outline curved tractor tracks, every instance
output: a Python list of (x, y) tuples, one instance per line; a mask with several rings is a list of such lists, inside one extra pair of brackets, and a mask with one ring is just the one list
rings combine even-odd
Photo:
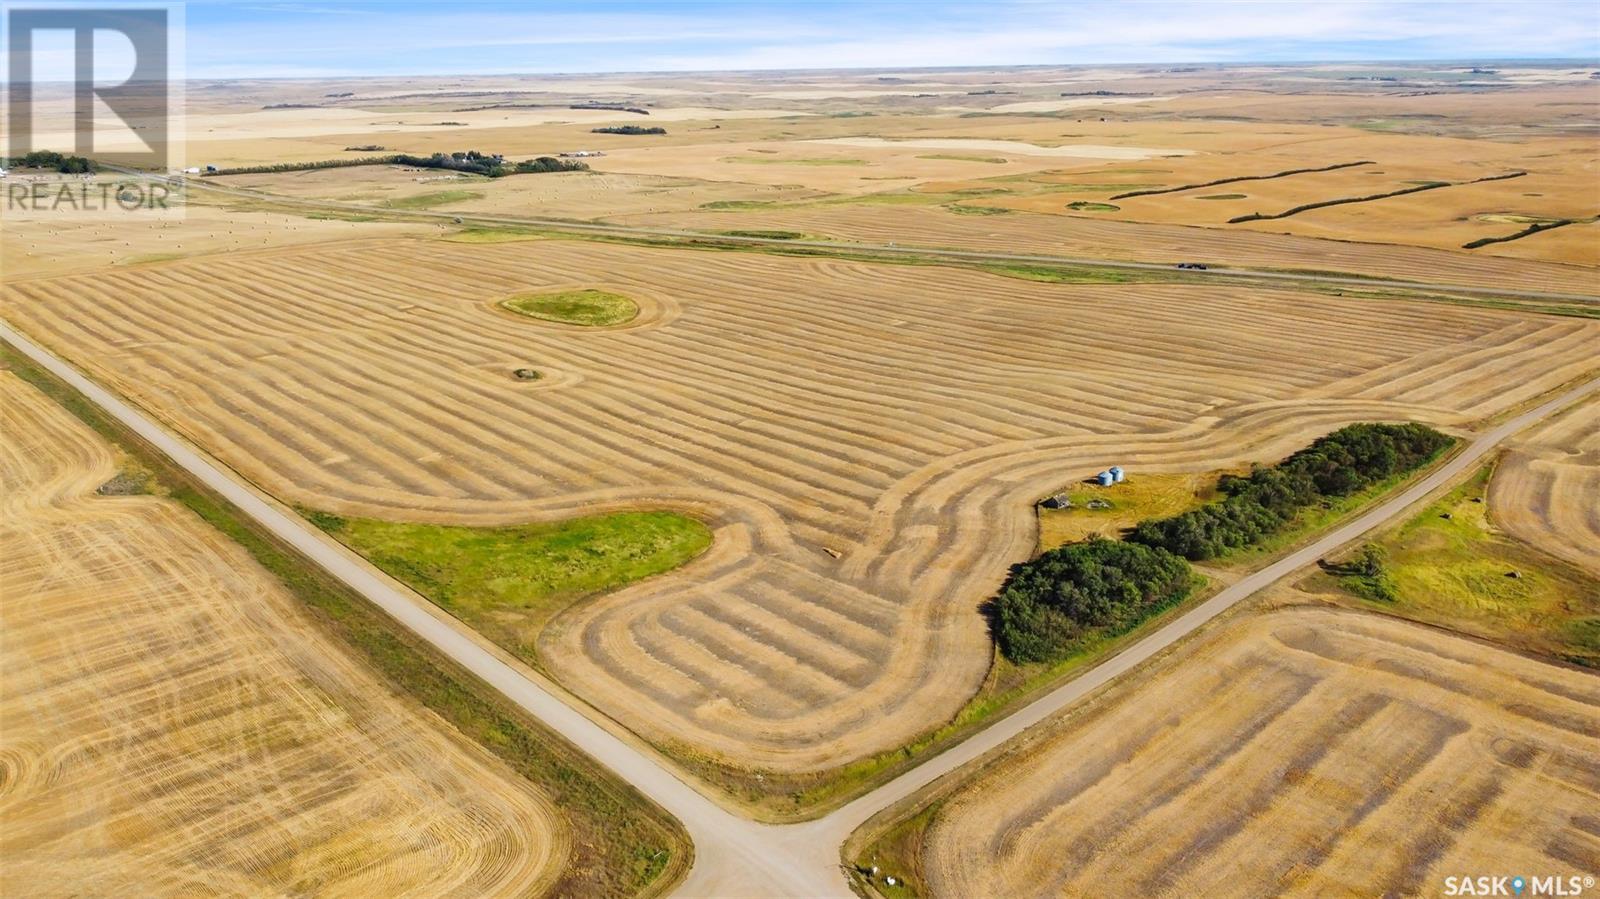
[[(110, 387), (159, 413), (274, 497), (341, 514), (491, 525), (631, 507), (679, 508), (711, 521), (721, 546), (690, 566), (573, 607), (541, 635), (538, 660), (586, 701), (650, 743), (749, 775), (813, 779), (840, 765), (899, 747), (954, 716), (981, 686), (993, 653), (978, 606), (1033, 545), (1032, 500), (1113, 460), (1145, 470), (1208, 470), (1288, 451), (1318, 433), (1361, 418), (1415, 418), (1457, 427), (1530, 399), (1591, 369), (1597, 322), (1329, 297), (1308, 310), (1298, 294), (1180, 285), (1044, 286), (971, 271), (771, 257), (551, 240), (471, 246), (441, 241), (395, 241), (198, 260), (10, 285), (10, 314), (20, 326), (70, 353)], [(567, 284), (597, 271), (618, 291), (678, 297), (682, 312), (667, 326), (583, 334), (496, 314), (488, 302), (531, 284)], [(508, 373), (520, 364), (548, 368), (576, 379), (532, 398)]]
[[(77, 390), (297, 550), (367, 598), (412, 631), (554, 729), (675, 815), (687, 828), (696, 846), (696, 862), (679, 895), (812, 896), (849, 894), (837, 860), (841, 841), (872, 815), (991, 750), (1152, 657), (1246, 597), (1398, 515), (1465, 471), (1512, 435), (1583, 398), (1600, 393), (1600, 379), (1591, 380), (1479, 434), (1458, 455), (1401, 493), (1307, 546), (1246, 577), (1099, 666), (896, 779), (818, 820), (790, 826), (762, 825), (739, 818), (698, 793), (654, 755), (606, 729), (561, 698), (525, 676), (361, 564), (334, 549), (301, 520), (285, 512), (142, 413), (6, 325), (0, 324), (1, 337)], [(928, 550), (926, 546), (903, 548), (878, 565), (848, 562), (863, 570), (917, 570)], [(975, 496), (957, 516), (965, 522), (989, 513), (993, 504), (1015, 503), (1027, 490), (1020, 488), (992, 496)], [(936, 497), (952, 491), (945, 481), (980, 478), (964, 465), (929, 472), (921, 489)], [(1256, 427), (1272, 420), (1273, 409), (1244, 419)], [(1341, 407), (1332, 417), (1346, 420), (1359, 411)], [(1026, 484), (1028, 462), (1010, 476)], [(1293, 438), (1281, 436), (1267, 440), (1274, 448)], [(1032, 450), (1045, 455), (1051, 448), (1039, 445)], [(879, 512), (893, 517), (892, 507)]]

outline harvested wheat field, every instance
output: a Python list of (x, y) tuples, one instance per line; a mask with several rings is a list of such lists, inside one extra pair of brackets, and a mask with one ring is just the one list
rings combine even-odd
[(1600, 401), (1590, 400), (1518, 438), (1500, 463), (1491, 482), (1489, 501), (1495, 522), (1525, 542), (1600, 574)]
[(563, 868), (571, 835), (553, 804), (497, 761), (407, 705), (319, 633), (291, 598), (244, 553), (174, 502), (152, 496), (95, 496), (96, 489), (119, 472), (111, 447), (44, 395), (9, 372), (0, 372), (0, 478), (3, 488), (0, 655), (6, 674), (0, 702), (0, 847), (7, 895), (70, 896), (537, 894), (552, 887)]
[[(718, 231), (734, 229), (786, 229), (816, 236), (883, 244), (1165, 263), (1191, 260), (1238, 267), (1347, 273), (1436, 284), (1491, 285), (1513, 290), (1534, 290), (1596, 296), (1597, 269), (1583, 266), (1421, 247), (1369, 244), (1294, 235), (1258, 233), (1167, 224), (1153, 224), (1017, 212), (980, 216), (962, 215), (942, 207), (851, 203), (828, 206), (809, 205), (728, 211), (709, 210), (615, 217), (620, 224)], [(1529, 240), (1552, 238), (1589, 225), (1575, 225), (1542, 234)], [(987, 204), (989, 197), (977, 197), (972, 203)], [(1508, 225), (1508, 233), (1523, 226)]]
[(1591, 673), (1550, 665), (1427, 628), (1372, 615), (1301, 608), (1252, 617), (1221, 627), (1146, 679), (1078, 715), (1057, 719), (959, 788), (937, 811), (922, 843), (923, 879), (931, 896), (1192, 895), (1434, 895), (1444, 890), (1444, 877), (1486, 871), (1582, 875), (1600, 868), (1600, 778), (1600, 680)]
[[(1197, 472), (1275, 458), (1348, 421), (1403, 418), (1460, 427), (1513, 407), (1591, 370), (1600, 323), (1419, 302), (1376, 302), (1293, 292), (1175, 284), (1047, 285), (963, 270), (545, 240), (479, 244), (394, 239), (220, 257), (8, 285), (7, 317), (156, 413), (277, 497), (342, 514), (466, 524), (507, 524), (634, 508), (690, 511), (714, 524), (715, 545), (691, 564), (558, 614), (537, 645), (542, 663), (571, 689), (655, 743), (746, 770), (815, 773), (896, 745), (949, 718), (982, 684), (993, 652), (979, 605), (1037, 542), (1032, 504), (1049, 491), (1116, 461), (1135, 472)], [(598, 289), (632, 298), (641, 312), (626, 324), (589, 330), (509, 314), (496, 305), (514, 293)], [(536, 382), (512, 377), (524, 365), (544, 373)]]

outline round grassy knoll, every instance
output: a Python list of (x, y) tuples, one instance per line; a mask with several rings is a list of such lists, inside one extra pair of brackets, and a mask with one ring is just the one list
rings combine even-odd
[(595, 289), (579, 289), (564, 291), (519, 294), (501, 302), (502, 307), (514, 312), (543, 320), (585, 326), (606, 326), (622, 324), (633, 320), (639, 313), (639, 306), (631, 299), (622, 295)]

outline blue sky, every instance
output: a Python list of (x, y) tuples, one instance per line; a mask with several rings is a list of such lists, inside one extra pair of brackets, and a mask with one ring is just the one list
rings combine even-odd
[(1600, 57), (1600, 3), (1556, 0), (1318, 2), (1314, 0), (1236, 0), (1232, 2), (1006, 2), (923, 0), (919, 2), (679, 2), (663, 0), (541, 2), (309, 0), (299, 2), (192, 0), (187, 5), (189, 78), (300, 76), (956, 66), (962, 65)]

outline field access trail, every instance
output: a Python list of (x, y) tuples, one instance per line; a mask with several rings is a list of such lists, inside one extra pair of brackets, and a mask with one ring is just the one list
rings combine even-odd
[(786, 826), (758, 824), (733, 815), (693, 789), (653, 755), (620, 738), (513, 668), (360, 564), (339, 553), (297, 517), (287, 513), (138, 410), (1, 322), (0, 337), (66, 382), (281, 539), (330, 572), (436, 648), (498, 690), (669, 811), (684, 824), (695, 844), (695, 866), (677, 894), (687, 896), (799, 896), (850, 895), (837, 863), (839, 847), (848, 834), (875, 813), (998, 746), (1145, 661), (1255, 592), (1391, 519), (1472, 466), (1511, 435), (1600, 390), (1600, 379), (1590, 380), (1477, 435), (1461, 452), (1405, 491), (1300, 550), (1247, 577), (1092, 670), (902, 776), (816, 821)]

